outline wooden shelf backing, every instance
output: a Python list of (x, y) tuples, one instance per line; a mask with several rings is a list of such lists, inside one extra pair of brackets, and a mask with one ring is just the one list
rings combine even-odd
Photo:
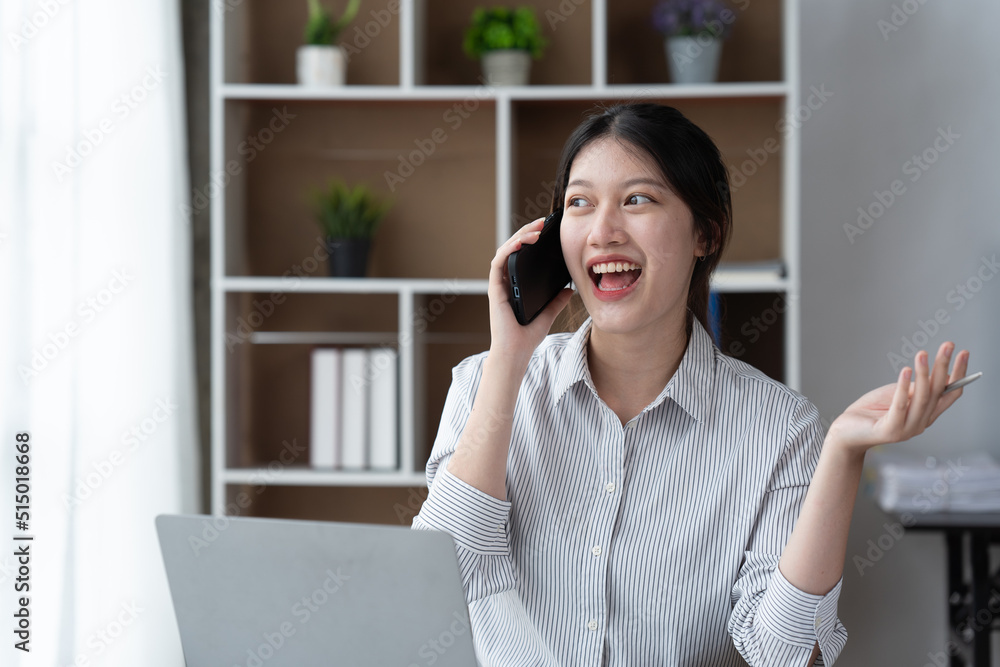
[[(670, 79), (662, 36), (653, 29), (650, 3), (646, 0), (608, 0), (599, 8), (602, 24), (594, 35), (594, 3), (575, 0), (537, 0), (532, 3), (548, 45), (541, 59), (532, 62), (532, 85), (626, 85), (668, 83)], [(398, 1), (367, 4), (338, 39), (349, 55), (347, 78), (348, 86), (395, 86), (405, 82), (400, 67), (410, 59), (415, 83), (433, 86), (476, 85), (482, 77), (480, 63), (465, 56), (461, 45), (474, 8), (483, 5), (479, 0), (428, 0), (413, 3), (412, 23), (404, 19)], [(306, 3), (265, 0), (248, 0), (219, 7), (225, 24), (224, 81), (228, 84), (295, 84), (296, 49), (302, 44), (307, 12)], [(720, 82), (779, 81), (783, 77), (782, 44), (783, 17), (781, 0), (736, 0), (732, 4), (736, 18), (731, 36), (724, 44), (719, 73)], [(332, 3), (335, 12), (343, 9), (343, 3)]]
[(351, 335), (371, 336), (372, 333), (397, 331), (399, 327), (398, 316), (398, 296), (394, 294), (320, 293), (272, 292), (230, 293), (227, 299), (226, 331), (244, 341), (250, 337), (279, 332), (311, 332), (315, 334), (335, 331)]
[(304, 486), (225, 484), (225, 503), (227, 507), (238, 509), (240, 516), (371, 523), (409, 526), (428, 493), (423, 480), (411, 486), (373, 486), (361, 483), (354, 486), (326, 485)]
[[(296, 79), (296, 50), (301, 45), (308, 14), (305, 0), (244, 0), (240, 2), (221, 2), (212, 10), (225, 12), (226, 32), (226, 54), (225, 81), (229, 83), (294, 83)], [(364, 3), (356, 18), (340, 36), (339, 42), (348, 52), (347, 84), (396, 85), (400, 83), (400, 14), (388, 11), (388, 3)], [(334, 13), (343, 11), (346, 2), (325, 2)]]
[(785, 317), (789, 304), (789, 297), (784, 293), (758, 292), (753, 293), (725, 294), (721, 296), (722, 320), (720, 349), (728, 355), (754, 366), (772, 378), (782, 382), (786, 382), (785, 351), (786, 338), (785, 331)]
[[(724, 42), (719, 67), (719, 82), (777, 81), (782, 79), (782, 0), (733, 0), (730, 4), (736, 16), (730, 37)], [(607, 75), (609, 84), (653, 84), (670, 81), (663, 39), (652, 27), (651, 12), (653, 3), (646, 0), (609, 0), (607, 12)]]
[[(238, 237), (242, 256), (228, 260), (228, 274), (258, 276), (305, 275), (310, 278), (326, 275), (324, 246), (310, 196), (334, 177), (351, 184), (368, 184), (377, 195), (393, 200), (393, 206), (374, 237), (368, 276), (381, 277), (462, 279), (482, 277), (481, 270), (495, 253), (495, 112), (492, 102), (418, 102), (410, 105), (349, 101), (334, 105), (301, 101), (279, 105), (287, 124), (256, 151), (251, 140), (265, 132), (274, 117), (276, 105), (270, 102), (227, 102), (245, 110), (243, 129), (230, 138), (248, 148), (234, 158), (240, 166), (239, 189), (244, 196), (227, 216), (227, 234)], [(302, 270), (307, 265), (315, 269), (308, 274)]]
[[(543, 33), (549, 44), (542, 58), (532, 62), (531, 83), (538, 85), (587, 85), (592, 82), (591, 65), (591, 7), (589, 2), (575, 3), (569, 0), (534, 0), (531, 5), (534, 9)], [(426, 15), (423, 24), (427, 32), (416, 42), (424, 63), (424, 72), (417, 74), (417, 83), (432, 85), (466, 85), (478, 83), (482, 75), (480, 63), (469, 59), (462, 50), (463, 37), (475, 7), (483, 6), (482, 0), (426, 0)]]

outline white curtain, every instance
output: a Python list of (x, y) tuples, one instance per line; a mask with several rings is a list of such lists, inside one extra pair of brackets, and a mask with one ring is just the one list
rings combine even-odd
[[(0, 617), (5, 618), (0, 664), (62, 667), (70, 665), (177, 666), (183, 663), (153, 521), (156, 514), (199, 511), (190, 284), (190, 231), (181, 207), (190, 191), (186, 166), (182, 47), (177, 0), (4, 0), (0, 5), (0, 349)], [(12, 616), (21, 607), (13, 590), (18, 575), (14, 549), (30, 543), (30, 654), (13, 649)], [(26, 532), (15, 527), (15, 437), (30, 432), (30, 520)], [(14, 536), (35, 536), (32, 542), (14, 542)]]

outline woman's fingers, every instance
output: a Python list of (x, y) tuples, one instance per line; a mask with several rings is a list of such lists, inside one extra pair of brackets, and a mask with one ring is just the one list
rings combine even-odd
[[(946, 379), (948, 384), (956, 381), (966, 376), (968, 367), (969, 353), (967, 350), (963, 350), (954, 356), (954, 365), (949, 377)], [(933, 423), (937, 418), (961, 396), (963, 390), (959, 389), (945, 395), (935, 394), (940, 396), (931, 414), (929, 423)]]
[(904, 367), (899, 374), (891, 405), (885, 419), (885, 427), (888, 432), (894, 434), (902, 430), (905, 426), (910, 398), (910, 386), (912, 374), (912, 369), (908, 367)]
[(493, 269), (498, 269), (497, 277), (501, 279), (505, 276), (506, 263), (509, 256), (514, 252), (520, 248), (522, 244), (526, 243), (530, 244), (536, 241), (544, 223), (544, 219), (538, 219), (524, 226), (517, 231), (506, 241), (498, 248), (491, 265)]
[(490, 290), (495, 290), (498, 297), (501, 292), (505, 292), (505, 282), (507, 278), (507, 262), (510, 255), (521, 247), (524, 242), (533, 243), (537, 238), (545, 219), (540, 219), (526, 225), (520, 229), (498, 248), (491, 263)]
[(949, 367), (954, 348), (954, 344), (949, 341), (942, 344), (939, 349), (936, 357), (933, 372), (931, 378), (931, 393), (935, 396), (939, 396), (948, 382), (949, 372)]
[(930, 387), (930, 373), (927, 352), (921, 350), (915, 355), (914, 374), (915, 378), (913, 390), (910, 400), (905, 423), (905, 438), (909, 438), (919, 433), (923, 430), (931, 394)]

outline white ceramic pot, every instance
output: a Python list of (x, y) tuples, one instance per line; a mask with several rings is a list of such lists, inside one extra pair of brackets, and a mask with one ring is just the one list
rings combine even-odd
[(681, 84), (712, 83), (716, 81), (723, 40), (705, 35), (697, 36), (679, 36), (665, 38), (666, 55), (673, 82)]
[(483, 75), (489, 84), (495, 86), (507, 86), (528, 85), (530, 76), (531, 56), (528, 51), (512, 49), (489, 51), (483, 54), (482, 59)]
[(344, 86), (346, 79), (346, 70), (347, 60), (343, 48), (339, 46), (303, 45), (297, 49), (297, 77), (299, 84), (309, 86)]

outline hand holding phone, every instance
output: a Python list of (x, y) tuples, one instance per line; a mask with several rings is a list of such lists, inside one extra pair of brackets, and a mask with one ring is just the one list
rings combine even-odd
[(570, 275), (562, 254), (559, 230), (562, 216), (562, 209), (558, 209), (546, 218), (536, 243), (523, 245), (507, 258), (507, 281), (508, 299), (519, 324), (527, 325), (553, 300), (570, 281)]

